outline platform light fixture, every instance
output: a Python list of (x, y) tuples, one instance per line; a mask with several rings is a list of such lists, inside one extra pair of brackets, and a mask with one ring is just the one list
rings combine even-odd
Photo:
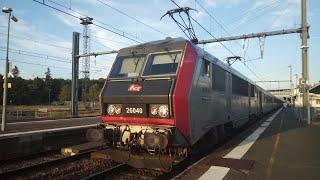
[(1, 130), (1, 131), (5, 131), (6, 116), (7, 108), (7, 97), (8, 83), (7, 78), (8, 80), (9, 62), (9, 48), (10, 30), (10, 20), (12, 20), (15, 22), (19, 21), (18, 20), (15, 16), (12, 15), (12, 8), (6, 6), (2, 8), (2, 12), (5, 13), (9, 14), (8, 17), (7, 35), (7, 43), (6, 58), (5, 65), (4, 82), (3, 99), (2, 117)]

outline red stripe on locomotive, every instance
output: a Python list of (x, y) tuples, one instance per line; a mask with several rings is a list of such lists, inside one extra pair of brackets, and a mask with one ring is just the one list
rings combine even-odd
[(176, 126), (185, 137), (188, 140), (190, 140), (190, 128), (189, 119), (190, 121), (189, 112), (189, 96), (192, 84), (192, 81), (195, 67), (196, 63), (196, 52), (192, 46), (188, 41), (185, 46), (185, 51), (184, 58), (178, 72), (177, 79), (173, 95), (174, 115), (175, 113), (176, 122)]
[(102, 122), (107, 123), (122, 123), (139, 124), (146, 124), (159, 125), (163, 125), (174, 126), (175, 120), (173, 119), (153, 118), (149, 118), (131, 117), (118, 117), (106, 116), (102, 116), (101, 118)]

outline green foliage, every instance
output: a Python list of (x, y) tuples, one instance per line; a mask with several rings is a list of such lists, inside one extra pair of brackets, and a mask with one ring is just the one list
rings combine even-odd
[(62, 101), (70, 101), (71, 99), (71, 88), (70, 84), (66, 84), (62, 86), (59, 96), (59, 100)]
[(98, 87), (100, 86), (96, 83), (94, 84), (90, 87), (87, 97), (88, 96), (89, 101), (93, 101), (92, 102), (100, 100), (99, 99), (99, 95), (101, 88)]
[(47, 82), (49, 80), (52, 79), (51, 75), (51, 71), (49, 67), (48, 67), (46, 72), (45, 73), (45, 78)]
[[(71, 101), (71, 80), (59, 79), (55, 79), (51, 77), (50, 69), (49, 68), (45, 74), (45, 78), (41, 78), (37, 77), (33, 79), (24, 79), (20, 77), (10, 78), (9, 77), (8, 82), (12, 83), (12, 88), (8, 90), (8, 103), (11, 105), (39, 105), (48, 104), (49, 100), (49, 89), (50, 91), (50, 102), (59, 101)], [(89, 91), (89, 96), (90, 100), (97, 100), (100, 91), (104, 83), (104, 79), (100, 79), (98, 80), (90, 80), (90, 84), (93, 84)], [(2, 105), (3, 87), (2, 89), (3, 83), (3, 75), (0, 74), (0, 102)], [(79, 87), (82, 87), (82, 79), (80, 79), (79, 82), (80, 83)], [(81, 95), (81, 88), (79, 90), (79, 95)], [(79, 98), (81, 101), (81, 96)]]
[(48, 67), (46, 72), (45, 73), (45, 80), (46, 88), (48, 92), (48, 102), (50, 105), (52, 98), (52, 93), (51, 95), (52, 87), (52, 80), (50, 68)]

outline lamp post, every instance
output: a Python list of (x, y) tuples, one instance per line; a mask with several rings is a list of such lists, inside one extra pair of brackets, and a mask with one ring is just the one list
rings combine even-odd
[(13, 10), (9, 7), (3, 7), (2, 10), (2, 12), (10, 14), (8, 16), (8, 21), (7, 38), (7, 43), (6, 58), (5, 65), (4, 82), (3, 100), (2, 118), (1, 129), (1, 131), (4, 131), (5, 129), (6, 116), (7, 100), (7, 95), (8, 83), (7, 83), (9, 67), (9, 57), (8, 59), (9, 53), (9, 43), (10, 25), (10, 19), (14, 21), (15, 22), (19, 21), (18, 20), (16, 17), (11, 14)]

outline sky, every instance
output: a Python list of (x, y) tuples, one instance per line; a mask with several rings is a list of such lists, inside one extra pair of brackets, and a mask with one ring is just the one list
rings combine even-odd
[[(79, 32), (82, 40), (83, 28), (78, 19), (47, 7), (32, 0), (0, 0), (0, 6), (10, 6), (13, 10), (13, 15), (20, 19), (16, 23), (11, 20), (10, 39), (10, 50), (9, 58), (13, 66), (17, 66), (20, 71), (20, 76), (27, 78), (43, 77), (49, 66), (54, 78), (60, 78), (71, 79), (71, 62), (72, 32)], [(186, 37), (173, 21), (168, 17), (160, 18), (166, 11), (176, 7), (170, 0), (43, 0), (46, 4), (55, 7), (75, 16), (87, 16), (92, 17), (94, 23), (105, 28), (90, 25), (90, 51), (96, 52), (116, 50), (142, 42), (157, 40), (167, 37)], [(197, 10), (191, 12), (191, 16), (207, 29), (215, 38), (219, 37), (285, 29), (290, 28), (296, 28), (300, 26), (300, 0), (174, 0), (181, 6), (187, 6)], [(301, 78), (301, 42), (299, 33), (280, 36), (268, 37), (264, 41), (258, 39), (242, 40), (226, 42), (222, 45), (218, 43), (203, 45), (198, 45), (221, 60), (234, 55), (242, 56), (246, 62), (235, 62), (232, 66), (254, 81), (283, 80), (290, 80), (289, 65), (293, 66), (293, 74)], [(320, 62), (318, 58), (320, 50), (320, 0), (307, 0), (309, 32), (309, 67), (310, 83), (320, 82)], [(110, 55), (90, 57), (90, 78), (94, 79), (101, 78), (106, 78), (116, 55)], [(8, 16), (4, 13), (0, 13), (0, 73), (4, 74), (4, 65)], [(212, 39), (213, 37), (194, 23), (195, 32), (199, 40)], [(267, 89), (288, 88), (290, 83), (260, 83), (259, 85)], [(263, 58), (261, 58), (261, 45), (263, 45)], [(80, 51), (84, 50), (81, 42)], [(129, 38), (122, 37), (121, 34)]]

